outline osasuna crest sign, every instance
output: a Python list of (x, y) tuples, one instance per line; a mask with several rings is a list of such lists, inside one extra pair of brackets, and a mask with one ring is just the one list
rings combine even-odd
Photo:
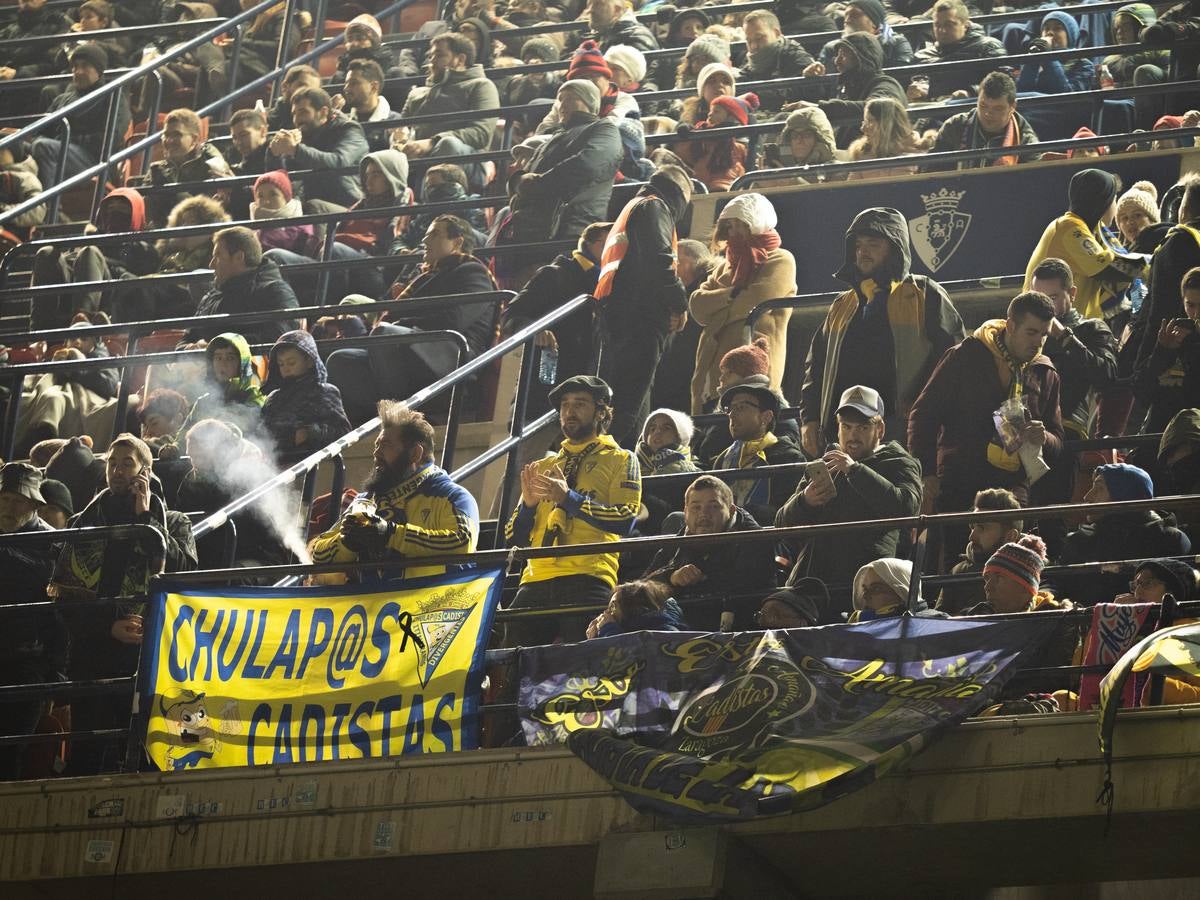
[(914, 249), (930, 271), (936, 273), (953, 255), (962, 243), (972, 219), (971, 214), (960, 211), (958, 207), (966, 192), (944, 188), (931, 194), (922, 194), (921, 198), (925, 208), (925, 214), (910, 221), (910, 235)]

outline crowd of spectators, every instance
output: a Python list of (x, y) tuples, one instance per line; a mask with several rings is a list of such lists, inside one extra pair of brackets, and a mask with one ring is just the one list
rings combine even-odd
[[(24, 384), (15, 456), (0, 472), (0, 533), (144, 523), (162, 534), (162, 553), (133, 540), (0, 549), (21, 571), (18, 600), (61, 599), (61, 612), (32, 611), (0, 638), (0, 684), (130, 674), (142, 632), (138, 606), (93, 601), (144, 593), (150, 574), (211, 566), (216, 547), (193, 538), (188, 513), (213, 513), (262, 474), (299, 461), (378, 413), (373, 473), (344, 516), (333, 497), (309, 547), (315, 563), (404, 561), (406, 575), (430, 573), (419, 557), (473, 552), (481, 530), (477, 501), (435, 463), (435, 432), (426, 417), (396, 402), (455, 369), (451, 348), (432, 342), (321, 351), (316, 339), (456, 330), (467, 339), (467, 359), (583, 292), (599, 302), (536, 336), (537, 352), (558, 359), (550, 384), (530, 386), (531, 409), (557, 409), (563, 440), (522, 468), (515, 506), (500, 533), (515, 548), (611, 543), (634, 534), (713, 537), (641, 556), (620, 551), (528, 559), (509, 607), (592, 606), (603, 613), (514, 618), (504, 640), (520, 646), (645, 629), (800, 627), (901, 615), (958, 616), (1084, 607), (1200, 596), (1189, 555), (1196, 523), (1190, 511), (1088, 512), (1085, 505), (1193, 492), (1200, 486), (1200, 179), (1129, 187), (1103, 168), (1080, 169), (1063, 186), (1066, 211), (1043, 227), (1020, 288), (1001, 315), (969, 330), (946, 289), (912, 270), (909, 222), (896, 209), (868, 208), (846, 216), (841, 260), (799, 260), (784, 247), (774, 206), (763, 193), (739, 192), (720, 208), (709, 246), (683, 235), (694, 191), (723, 191), (752, 169), (831, 164), (789, 176), (794, 184), (1020, 164), (1044, 157), (1017, 97), (1195, 77), (1197, 59), (1172, 45), (1200, 27), (1200, 12), (1184, 2), (1160, 18), (1144, 3), (1082, 22), (1057, 10), (989, 33), (961, 0), (940, 0), (922, 11), (868, 0), (823, 6), (798, 2), (745, 13), (659, 6), (654, 23), (639, 21), (627, 0), (549, 3), (458, 0), (417, 34), (429, 43), (396, 53), (372, 14), (350, 20), (336, 69), (288, 68), (275, 103), (235, 109), (224, 138), (192, 110), (229, 93), (230, 43), (222, 39), (177, 59), (167, 80), (160, 156), (141, 176), (118, 173), (82, 233), (97, 240), (38, 249), (30, 283), (64, 288), (33, 300), (32, 329), (83, 329), (52, 351), (62, 366)], [(0, 45), (0, 80), (69, 74), (69, 81), (23, 86), (33, 108), (61, 110), (103, 87), (112, 69), (160, 54), (179, 39), (102, 34), (113, 27), (234, 13), (229, 4), (86, 2), (66, 13), (24, 0), (0, 40), (63, 33), (62, 44)], [(86, 330), (95, 324), (276, 310), (281, 318), (237, 329), (198, 320), (177, 338), (178, 361), (140, 401), (125, 432), (95, 454), (120, 378), (103, 360), (124, 349)], [(779, 541), (720, 541), (723, 533), (909, 517), (921, 512), (1004, 511), (1077, 500), (1084, 521), (1004, 519), (945, 529), (927, 570), (969, 576), (924, 597), (913, 579), (910, 532), (892, 526)], [(72, 111), (70, 144), (48, 135), (0, 150), (0, 212), (36, 197), (58, 177), (102, 163), (107, 100)], [(797, 265), (830, 265), (843, 285), (807, 347), (788, 346), (790, 309), (768, 310), (745, 337), (746, 318), (762, 300), (795, 295)], [(272, 70), (281, 39), (295, 49), (307, 20), (286, 21), (282, 3), (251, 21), (242, 44), (237, 84)], [(1162, 432), (1161, 444), (1083, 471), (1063, 442), (1074, 438)], [(494, 292), (500, 286), (519, 292), (499, 314), (490, 302), (358, 316), (355, 304)], [(245, 514), (239, 518), (239, 562), (248, 567), (289, 558), (286, 536)], [(1200, 124), (1184, 94), (1131, 101), (1128, 120), (1144, 128)], [(74, 703), (74, 729), (119, 727), (121, 706), (102, 699)], [(32, 731), (45, 703), (0, 705), (0, 733)], [(1109, 43), (1138, 44), (1137, 52), (1097, 60), (1038, 55)], [(112, 104), (118, 136), (147, 111), (141, 89)], [(580, 18), (586, 31), (506, 37), (519, 26)], [(100, 771), (112, 764), (101, 744), (72, 755), (72, 772)], [(44, 205), (8, 223), (14, 243), (40, 234)], [(992, 159), (921, 160), (926, 151), (1013, 148)], [(1084, 627), (1055, 647), (1047, 665), (1069, 665), (1084, 645)], [(803, 361), (804, 383), (793, 405), (782, 393), (787, 360)], [(737, 127), (767, 120), (781, 131), (758, 150)], [(1136, 559), (1155, 562), (1057, 574), (1046, 567)], [(194, 224), (208, 232), (143, 241), (138, 232)], [(1072, 675), (1048, 685), (1058, 708), (1072, 708)], [(318, 303), (332, 308), (320, 321), (293, 320), (288, 311)], [(577, 245), (553, 260), (527, 248), (553, 240)], [(649, 152), (646, 135), (675, 132), (682, 139)], [(913, 76), (895, 66), (968, 61)], [(477, 249), (523, 245), (485, 266)], [(825, 28), (843, 35), (808, 48), (803, 36)], [(482, 160), (509, 132), (510, 158)], [(19, 753), (0, 758), (0, 776), (21, 771)], [(855, 169), (838, 163), (893, 159), (888, 168)], [(165, 285), (147, 276), (183, 273), (201, 277)], [(341, 267), (313, 274), (327, 247)], [(316, 224), (298, 217), (354, 213)], [(522, 106), (500, 124), (496, 108)]]

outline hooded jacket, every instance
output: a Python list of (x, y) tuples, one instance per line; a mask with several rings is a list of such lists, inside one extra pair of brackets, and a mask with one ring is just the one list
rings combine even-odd
[[(461, 70), (449, 70), (442, 82), (413, 88), (403, 107), (401, 118), (456, 112), (492, 109), (499, 107), (499, 96), (496, 86), (486, 75), (482, 66), (476, 64)], [(486, 150), (490, 146), (497, 119), (493, 116), (465, 122), (420, 123), (415, 125), (413, 132), (415, 138), (436, 140), (442, 137), (453, 137), (478, 151)]]
[(105, 461), (97, 457), (90, 446), (85, 445), (79, 437), (72, 437), (57, 451), (47, 464), (44, 477), (60, 481), (68, 487), (74, 508), (81, 510), (89, 504), (105, 481)]
[[(906, 36), (889, 28), (885, 31), (875, 35), (879, 42), (883, 51), (883, 69), (912, 64), (914, 59), (914, 52), (909, 40)], [(826, 66), (827, 71), (835, 71), (835, 60), (837, 45), (840, 38), (836, 38), (824, 44), (817, 59)]]
[[(360, 164), (360, 178), (364, 194), (363, 199), (355, 203), (352, 209), (366, 210), (375, 207), (384, 207), (402, 205), (408, 196), (408, 180), (409, 168), (408, 159), (401, 151), (389, 148), (366, 154)], [(336, 241), (352, 248), (371, 255), (385, 255), (390, 251), (397, 224), (398, 218), (344, 219), (337, 227)], [(387, 180), (391, 191), (388, 197), (373, 197), (365, 193), (368, 162), (375, 162)]]
[[(1021, 499), (1028, 499), (1028, 478), (1019, 462), (1012, 468), (1003, 468), (989, 461), (989, 446), (997, 435), (992, 413), (1008, 398), (1009, 385), (1001, 379), (1001, 368), (1007, 369), (995, 346), (1005, 320), (993, 320), (980, 326), (972, 335), (945, 353), (913, 406), (908, 422), (908, 447), (920, 463), (925, 476), (936, 474), (942, 479), (942, 494), (963, 500), (965, 509), (976, 491), (986, 487), (1003, 487), (1011, 490)], [(1023, 368), (1021, 395), (1031, 419), (1043, 421), (1047, 438), (1041, 454), (1051, 466), (1061, 451), (1064, 436), (1059, 407), (1060, 380), (1052, 361), (1041, 353)]]
[[(218, 418), (237, 425), (243, 433), (251, 433), (258, 422), (260, 410), (265, 401), (253, 365), (253, 360), (248, 341), (240, 334), (232, 332), (224, 332), (210, 339), (206, 346), (206, 381), (216, 388), (198, 398), (189, 417), (189, 425), (208, 417)], [(238, 352), (240, 364), (239, 375), (222, 383), (218, 382), (214, 373), (213, 362), (215, 350), (229, 346)]]
[[(1117, 85), (1121, 86), (1132, 85), (1135, 70), (1142, 65), (1152, 65), (1160, 68), (1166, 73), (1170, 67), (1170, 51), (1162, 49), (1146, 49), (1126, 56), (1118, 55), (1107, 56), (1103, 61), (1110, 71)], [(1120, 7), (1113, 15), (1112, 19), (1114, 26), (1118, 16), (1126, 16), (1138, 22), (1138, 31), (1157, 22), (1157, 14), (1153, 6), (1147, 3), (1132, 3)]]
[[(295, 293), (283, 277), (278, 265), (265, 256), (255, 268), (231, 277), (208, 291), (201, 300), (196, 311), (197, 316), (215, 315), (219, 313), (239, 313), (293, 309), (299, 306)], [(243, 333), (249, 342), (264, 343), (276, 338), (293, 326), (292, 320), (282, 318), (278, 320), (245, 326)], [(213, 337), (221, 332), (223, 326), (215, 324), (195, 325), (184, 335), (183, 342), (192, 342)]]
[[(1079, 92), (1093, 89), (1096, 85), (1095, 66), (1091, 60), (1084, 58), (1064, 62), (1057, 60), (1033, 60), (1022, 65), (1017, 84), (1017, 91), (1034, 91), (1047, 94)], [(1078, 47), (1080, 25), (1071, 15), (1057, 10), (1047, 13), (1043, 18), (1043, 22), (1054, 21), (1063, 26), (1068, 36), (1067, 49)]]
[[(1170, 483), (1159, 487), (1160, 492), (1174, 494), (1200, 493), (1200, 409), (1190, 408), (1181, 410), (1170, 420), (1165, 428), (1159, 445), (1157, 460), (1160, 470), (1166, 474), (1159, 476)], [(1167, 463), (1178, 449), (1190, 447), (1193, 451), (1174, 463)]]
[[(814, 333), (806, 362), (805, 378), (799, 399), (802, 423), (818, 422), (831, 439), (836, 430), (834, 414), (842, 391), (856, 384), (868, 384), (880, 392), (890, 433), (902, 434), (908, 411), (941, 355), (966, 335), (960, 316), (944, 289), (930, 278), (912, 275), (908, 224), (901, 212), (888, 208), (870, 208), (858, 214), (845, 233), (843, 264), (833, 276), (851, 287), (832, 302), (822, 327)], [(891, 246), (890, 271), (862, 282), (855, 264), (854, 244), (857, 235), (875, 235), (885, 238)], [(868, 306), (880, 300), (883, 276), (889, 279), (886, 307), (891, 359), (886, 358), (887, 335), (877, 338), (866, 326)], [(864, 353), (866, 341), (884, 354)]]
[(623, 155), (621, 139), (614, 119), (576, 112), (563, 127), (536, 150), (526, 170), (539, 176), (530, 187), (523, 188), (514, 211), (514, 225), (523, 220), (522, 230), (531, 234), (540, 233), (541, 240), (561, 240), (578, 238), (586, 226), (605, 219), (615, 176)]
[(1007, 55), (1003, 45), (999, 40), (987, 35), (979, 25), (971, 22), (963, 40), (954, 45), (941, 45), (934, 42), (927, 44), (914, 54), (914, 61), (918, 63), (927, 62), (931, 63), (979, 59), (984, 61), (977, 67), (965, 67), (946, 72), (933, 71), (930, 75), (929, 98), (934, 99), (943, 97), (961, 89), (974, 96), (979, 83), (996, 65), (986, 61)]
[[(349, 431), (351, 427), (343, 408), (340, 391), (328, 381), (326, 368), (318, 353), (315, 340), (307, 331), (293, 330), (280, 335), (270, 352), (267, 381), (264, 388), (268, 395), (262, 407), (262, 423), (275, 442), (278, 455), (284, 458), (302, 456), (314, 452)], [(313, 361), (314, 365), (307, 373), (291, 378), (283, 378), (278, 366), (278, 353), (285, 348), (296, 349)], [(309, 431), (307, 440), (298, 446), (295, 442), (295, 432), (303, 428)]]
[[(824, 110), (819, 107), (806, 107), (793, 111), (788, 115), (785, 126), (779, 137), (778, 145), (787, 165), (814, 165), (832, 162), (837, 158), (837, 146), (833, 128)], [(813, 149), (806, 159), (796, 159), (791, 156), (790, 139), (792, 133), (812, 132), (814, 139)], [(803, 179), (814, 181), (824, 177), (814, 174)]]
[[(369, 150), (362, 126), (340, 111), (332, 111), (326, 124), (305, 134), (292, 159), (295, 169), (335, 170), (357, 166)], [(346, 207), (352, 206), (362, 195), (359, 179), (352, 175), (344, 175), (329, 171), (323, 175), (307, 178), (304, 183), (307, 200), (323, 200)]]
[[(682, 191), (667, 177), (656, 172), (630, 203), (638, 203), (629, 216), (626, 229), (628, 247), (616, 270), (611, 293), (602, 304), (607, 321), (621, 323), (620, 327), (648, 327), (667, 335), (671, 315), (686, 312), (687, 295), (674, 270), (673, 235), (687, 208)], [(662, 202), (640, 202), (651, 197)]]
[[(913, 516), (920, 510), (922, 492), (922, 472), (920, 463), (895, 441), (887, 441), (843, 474), (834, 475), (837, 495), (823, 506), (810, 507), (802, 495), (810, 480), (804, 478), (774, 519), (775, 527), (785, 527)], [(899, 539), (899, 529), (882, 529), (874, 531), (846, 532), (817, 536), (796, 545), (797, 553), (787, 584), (794, 585), (805, 577), (817, 577), (827, 584), (845, 584), (863, 566), (875, 559), (896, 556)]]
[(860, 133), (863, 111), (868, 100), (879, 98), (891, 98), (907, 107), (907, 99), (904, 89), (897, 80), (882, 72), (883, 52), (878, 41), (874, 36), (863, 33), (851, 33), (836, 42), (847, 47), (859, 62), (855, 71), (839, 74), (836, 98), (820, 101), (820, 106), (834, 125), (839, 147), (846, 148)]
[[(5, 213), (10, 209), (41, 193), (43, 188), (38, 176), (37, 162), (31, 157), (27, 157), (8, 166), (0, 167), (0, 213)], [(9, 227), (28, 229), (41, 224), (45, 220), (46, 206), (42, 204), (32, 208), (7, 223)]]
[[(1161, 515), (1150, 509), (1127, 513), (1106, 515), (1094, 522), (1081, 525), (1077, 530), (1067, 535), (1059, 559), (1062, 565), (1089, 562), (1181, 556), (1191, 553), (1191, 541), (1176, 525), (1173, 515)], [(1127, 592), (1134, 566), (1122, 566), (1117, 572), (1095, 571), (1055, 577), (1062, 588), (1060, 594), (1084, 605), (1113, 601), (1114, 596)]]
[[(912, 571), (912, 562), (891, 557), (875, 559), (863, 565), (854, 575), (851, 587), (851, 594), (854, 610), (847, 621), (854, 623), (879, 618), (900, 616), (906, 609)], [(868, 571), (872, 572), (894, 592), (899, 599), (896, 605), (880, 610), (866, 610), (861, 603), (861, 590)], [(944, 613), (930, 609), (921, 594), (919, 586), (915, 599), (916, 615), (921, 617), (946, 618)]]
[[(65, 41), (70, 34), (71, 21), (59, 10), (44, 6), (38, 10), (28, 9), (18, 10), (14, 20), (0, 30), (0, 40), (19, 40), (23, 38), (62, 34)], [(15, 79), (22, 79), (54, 74), (58, 71), (57, 58), (59, 47), (48, 42), (13, 46), (6, 49), (4, 64), (16, 70)]]

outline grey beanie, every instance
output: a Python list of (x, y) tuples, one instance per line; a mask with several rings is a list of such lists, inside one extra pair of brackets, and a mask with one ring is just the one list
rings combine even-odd
[(568, 89), (574, 92), (585, 104), (592, 115), (598, 115), (601, 101), (599, 89), (593, 82), (583, 79), (572, 79), (566, 81), (560, 86), (560, 90)]
[(702, 34), (691, 43), (686, 50), (684, 55), (687, 60), (697, 59), (704, 63), (728, 63), (731, 58), (731, 49), (728, 42), (716, 35), (710, 34)]

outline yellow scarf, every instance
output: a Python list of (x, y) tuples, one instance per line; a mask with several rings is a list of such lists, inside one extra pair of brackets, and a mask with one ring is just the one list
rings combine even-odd
[(751, 466), (756, 457), (766, 462), (765, 450), (777, 443), (778, 439), (773, 432), (767, 432), (762, 439), (744, 442), (739, 455), (738, 468), (746, 468)]

